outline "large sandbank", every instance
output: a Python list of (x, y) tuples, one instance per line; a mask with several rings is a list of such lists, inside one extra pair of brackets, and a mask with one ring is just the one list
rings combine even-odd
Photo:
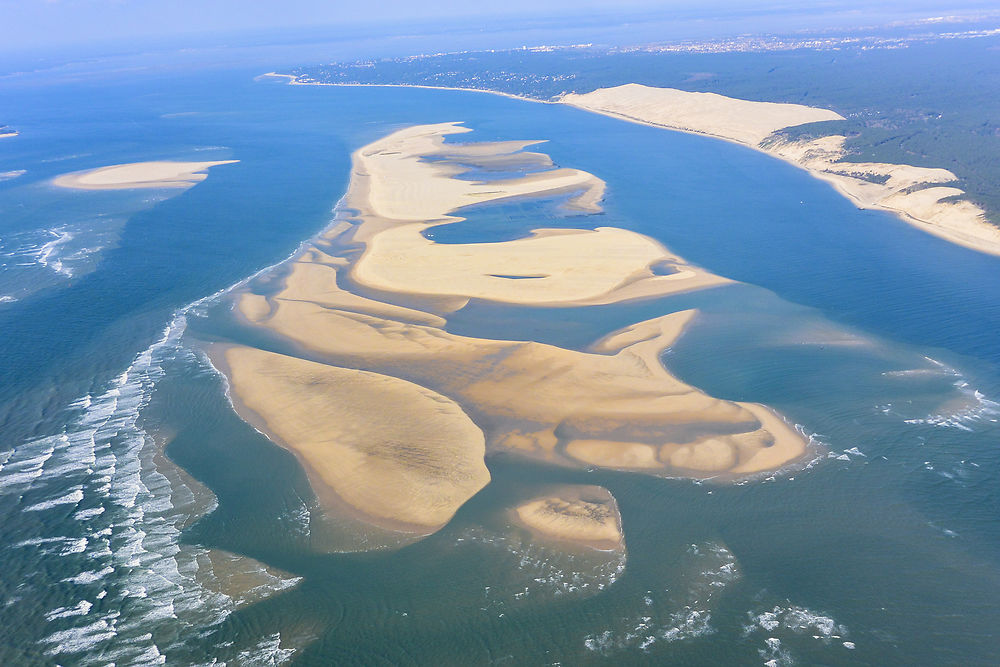
[[(237, 295), (237, 314), (247, 326), (264, 328), (310, 361), (242, 347), (229, 348), (225, 360), (234, 398), (258, 415), (274, 438), (299, 455), (318, 484), (381, 525), (438, 526), (487, 480), (482, 454), (502, 451), (565, 466), (614, 468), (656, 475), (733, 478), (776, 469), (804, 455), (806, 440), (766, 407), (717, 399), (671, 376), (658, 358), (696, 316), (694, 310), (672, 313), (617, 331), (583, 352), (534, 342), (458, 336), (445, 330), (448, 313), (471, 299), (552, 307), (614, 303), (724, 285), (730, 281), (688, 264), (654, 240), (624, 229), (536, 230), (526, 238), (499, 243), (438, 244), (421, 233), (436, 224), (464, 224), (459, 210), (469, 203), (499, 202), (512, 197), (568, 196), (578, 211), (598, 212), (605, 184), (590, 173), (557, 167), (512, 179), (481, 181), (456, 178), (472, 166), (515, 154), (536, 142), (445, 143), (445, 136), (466, 131), (453, 123), (403, 129), (356, 151), (345, 206), (358, 214), (333, 226), (287, 263), (281, 287), (265, 295), (246, 290)], [(393, 444), (379, 447), (377, 461), (365, 448), (371, 438)], [(422, 507), (423, 489), (435, 489), (441, 497)], [(410, 448), (410, 433), (422, 437)], [(548, 162), (528, 157), (535, 166)]]
[(845, 136), (831, 135), (812, 140), (789, 141), (774, 133), (786, 128), (813, 122), (844, 119), (837, 112), (802, 105), (749, 101), (712, 94), (628, 84), (582, 94), (566, 94), (558, 102), (605, 115), (635, 122), (711, 136), (737, 142), (789, 162), (832, 184), (859, 207), (892, 211), (917, 228), (963, 246), (986, 253), (1000, 255), (1000, 229), (989, 223), (983, 210), (969, 201), (959, 198), (966, 193), (958, 188), (939, 186), (958, 180), (949, 170), (880, 163), (858, 163), (845, 161)]
[(189, 188), (204, 180), (208, 176), (204, 172), (211, 167), (238, 162), (238, 160), (191, 162), (173, 161), (156, 161), (121, 164), (65, 174), (53, 179), (53, 184), (65, 188), (89, 190), (158, 188)]
[[(361, 511), (374, 522), (429, 533), (446, 523), (463, 503), (489, 482), (490, 476), (484, 464), (484, 441), (482, 433), (456, 403), (427, 389), (398, 378), (336, 367), (244, 346), (228, 346), (223, 353), (226, 368), (243, 407), (255, 413), (272, 437), (296, 454), (305, 467), (318, 496), (333, 501), (340, 500)], [(372, 415), (374, 405), (378, 407), (379, 417)]]
[[(453, 213), (462, 207), (530, 195), (573, 194), (569, 205), (582, 212), (599, 212), (605, 185), (598, 177), (583, 171), (563, 168), (533, 173), (521, 178), (480, 182), (454, 178), (468, 169), (454, 162), (474, 160), (476, 153), (508, 154), (510, 142), (479, 144), (477, 149), (444, 144), (444, 136), (469, 131), (455, 123), (412, 127), (392, 134), (355, 153), (350, 202), (363, 213), (365, 221), (354, 237), (366, 243), (364, 254), (352, 268), (351, 277), (366, 286), (388, 292), (484, 299), (525, 304), (598, 304), (672, 293), (729, 282), (695, 267), (678, 268), (684, 263), (654, 240), (628, 230), (604, 227), (592, 230), (538, 229), (529, 237), (502, 243), (436, 244), (422, 233), (433, 226), (463, 221)], [(653, 266), (674, 268), (670, 275), (655, 275)]]

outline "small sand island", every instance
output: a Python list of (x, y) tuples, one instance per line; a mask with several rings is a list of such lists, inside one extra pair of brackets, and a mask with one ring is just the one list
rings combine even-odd
[(787, 161), (830, 183), (859, 207), (892, 211), (913, 226), (957, 244), (986, 253), (1000, 255), (1000, 229), (989, 223), (982, 209), (962, 197), (966, 193), (952, 185), (958, 178), (946, 169), (893, 164), (846, 161), (845, 136), (831, 135), (809, 140), (789, 140), (780, 136), (780, 130), (808, 123), (844, 119), (834, 111), (795, 104), (748, 101), (710, 93), (701, 93), (631, 84), (580, 94), (566, 94), (558, 102), (606, 115), (641, 123), (721, 138), (739, 143)]
[(19, 133), (8, 125), (0, 125), (0, 138), (9, 137), (13, 137), (18, 136)]
[(567, 485), (552, 490), (544, 496), (533, 499), (516, 507), (513, 513), (515, 522), (544, 538), (565, 542), (605, 551), (624, 550), (624, 538), (621, 526), (621, 518), (615, 499), (607, 489), (597, 486)]
[[(282, 352), (222, 343), (212, 344), (209, 355), (229, 379), (234, 404), (241, 415), (299, 458), (327, 512), (346, 512), (383, 528), (426, 535), (446, 523), (464, 502), (490, 481), (483, 456), (496, 451), (563, 466), (610, 468), (663, 476), (734, 479), (779, 468), (805, 455), (806, 439), (766, 406), (717, 399), (671, 376), (659, 358), (697, 315), (693, 310), (670, 313), (617, 331), (581, 351), (534, 342), (461, 336), (446, 331), (447, 317), (473, 299), (526, 306), (569, 307), (619, 303), (716, 287), (732, 282), (682, 260), (653, 239), (622, 228), (537, 229), (520, 239), (493, 243), (436, 243), (422, 232), (443, 224), (463, 224), (462, 207), (526, 197), (560, 198), (576, 214), (598, 213), (605, 186), (594, 174), (553, 165), (547, 155), (524, 150), (538, 141), (456, 143), (445, 138), (469, 131), (455, 122), (403, 129), (356, 151), (342, 218), (274, 272), (266, 287), (256, 291), (252, 283), (235, 294), (237, 316), (245, 326), (283, 344)], [(555, 520), (556, 500), (518, 510), (522, 523), (549, 534), (579, 531), (581, 541), (614, 542), (608, 517), (585, 529), (579, 518)], [(475, 180), (459, 177), (473, 169), (499, 164), (523, 177)], [(560, 496), (570, 516), (598, 502), (590, 495)]]
[(170, 161), (153, 161), (113, 165), (61, 175), (52, 180), (53, 184), (65, 188), (89, 190), (105, 190), (155, 188), (188, 188), (193, 186), (207, 178), (206, 170), (212, 167), (239, 162), (237, 160), (192, 162)]

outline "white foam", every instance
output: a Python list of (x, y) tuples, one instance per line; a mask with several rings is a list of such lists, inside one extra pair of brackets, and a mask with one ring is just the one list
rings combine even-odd
[(105, 508), (102, 506), (93, 508), (80, 510), (73, 514), (73, 518), (78, 521), (84, 522), (92, 518), (99, 516), (105, 512)]
[(85, 616), (94, 605), (90, 602), (82, 599), (75, 607), (60, 607), (52, 610), (46, 613), (46, 619), (50, 621), (61, 618), (66, 618), (76, 616)]
[[(157, 471), (154, 459), (159, 449), (140, 427), (140, 415), (169, 360), (197, 363), (197, 358), (180, 345), (188, 314), (198, 313), (232, 289), (274, 267), (266, 267), (249, 278), (181, 308), (164, 329), (161, 338), (140, 354), (104, 391), (85, 394), (66, 406), (75, 415), (58, 433), (28, 441), (0, 454), (0, 497), (31, 492), (44, 499), (29, 507), (36, 513), (60, 512), (57, 522), (74, 521), (83, 535), (44, 535), (27, 539), (13, 545), (62, 557), (62, 582), (78, 586), (80, 593), (107, 599), (108, 611), (93, 618), (94, 610), (70, 599), (48, 613), (54, 626), (41, 642), (48, 656), (73, 655), (72, 661), (81, 664), (162, 664), (166, 651), (220, 623), (245, 600), (259, 599), (297, 584), (301, 579), (268, 572), (254, 561), (233, 554), (232, 567), (258, 577), (262, 583), (237, 600), (205, 587), (204, 582), (214, 577), (204, 548), (180, 543), (181, 528), (191, 521), (190, 510), (175, 510), (171, 497), (182, 488)], [(281, 646), (279, 635), (271, 635), (246, 653), (267, 657), (266, 665), (286, 661), (295, 649)], [(70, 238), (57, 233), (56, 238), (30, 251), (53, 270), (64, 273), (70, 269), (58, 263), (57, 249)], [(65, 508), (73, 503), (86, 507), (66, 516)], [(38, 571), (39, 585), (50, 586), (46, 573)], [(157, 646), (153, 636), (169, 638), (166, 646)], [(99, 582), (104, 585), (99, 592), (85, 590)], [(200, 372), (215, 372), (206, 362)], [(165, 624), (164, 633), (149, 632)], [(299, 518), (308, 525), (308, 511)], [(115, 609), (128, 610), (124, 617)]]
[(605, 589), (619, 579), (626, 567), (626, 555), (624, 551), (613, 551), (572, 553), (568, 551), (556, 550), (529, 540), (523, 540), (517, 535), (490, 531), (483, 528), (469, 528), (456, 537), (456, 543), (475, 543), (495, 547), (509, 554), (512, 577), (517, 579), (519, 588), (515, 591), (513, 582), (506, 586), (486, 587), (487, 606), (538, 596), (554, 597), (591, 595)]
[(19, 169), (17, 170), (12, 170), (0, 172), (0, 182), (15, 179), (28, 172), (24, 169)]
[[(76, 573), (63, 574), (61, 581), (85, 588), (104, 581), (115, 582), (99, 592), (98, 599), (110, 595), (110, 608), (128, 609), (128, 614), (120, 619), (117, 611), (107, 612), (95, 621), (89, 602), (67, 603), (50, 611), (45, 619), (56, 626), (42, 641), (47, 656), (73, 655), (80, 664), (104, 664), (111, 655), (118, 664), (156, 664), (164, 660), (149, 630), (163, 623), (173, 626), (165, 635), (176, 637), (173, 643), (222, 621), (238, 604), (226, 596), (203, 588), (198, 562), (205, 549), (180, 544), (180, 527), (192, 517), (173, 509), (171, 484), (151, 463), (156, 449), (138, 425), (139, 416), (163, 370), (162, 362), (175, 356), (185, 321), (181, 312), (164, 331), (162, 338), (141, 354), (103, 393), (83, 395), (68, 406), (78, 414), (61, 433), (30, 441), (0, 455), (0, 494), (35, 492), (45, 499), (26, 508), (38, 513), (61, 512), (65, 521), (65, 507), (82, 503), (91, 506), (69, 515), (88, 535), (41, 536), (20, 541), (15, 547), (29, 547), (62, 557), (63, 565), (80, 567)], [(287, 589), (286, 578), (275, 576), (273, 590)], [(259, 599), (269, 591), (254, 591)]]
[(953, 428), (968, 432), (974, 431), (974, 427), (977, 423), (984, 422), (996, 423), (1000, 418), (1000, 403), (987, 397), (980, 391), (970, 385), (968, 380), (960, 376), (954, 385), (960, 396), (956, 399), (947, 401), (940, 407), (939, 411), (921, 418), (904, 419), (904, 423), (930, 425), (945, 428)]
[(46, 654), (52, 656), (64, 654), (75, 654), (87, 652), (92, 650), (107, 640), (115, 637), (116, 633), (112, 624), (104, 618), (84, 626), (56, 631), (48, 635), (44, 641), (51, 646), (46, 650)]
[(757, 633), (766, 634), (763, 647), (757, 651), (765, 661), (774, 660), (777, 665), (788, 665), (794, 662), (792, 654), (781, 644), (781, 637), (800, 636), (808, 636), (825, 645), (831, 644), (833, 640), (848, 636), (848, 627), (838, 623), (831, 616), (813, 611), (804, 607), (790, 604), (784, 605), (779, 604), (767, 609), (747, 612), (748, 623), (743, 626), (743, 637), (749, 637)]
[(253, 647), (238, 653), (236, 664), (262, 666), (279, 665), (289, 661), (297, 649), (291, 648), (282, 648), (280, 633), (275, 633), (262, 639)]
[(672, 610), (662, 620), (651, 614), (657, 594), (648, 590), (642, 598), (643, 613), (620, 619), (615, 628), (587, 635), (582, 642), (588, 650), (608, 654), (617, 650), (636, 649), (647, 651), (658, 641), (672, 642), (686, 640), (711, 634), (717, 632), (711, 622), (711, 609), (715, 596), (728, 585), (742, 576), (734, 555), (722, 543), (691, 544), (687, 551), (698, 571), (691, 581), (680, 606)]
[(107, 566), (102, 569), (95, 571), (86, 571), (61, 580), (66, 583), (70, 583), (78, 585), (86, 585), (91, 584), (104, 578), (115, 571), (114, 567)]
[(84, 494), (81, 487), (76, 487), (68, 493), (62, 496), (44, 501), (25, 507), (23, 511), (28, 512), (41, 511), (68, 504), (76, 505), (83, 500)]

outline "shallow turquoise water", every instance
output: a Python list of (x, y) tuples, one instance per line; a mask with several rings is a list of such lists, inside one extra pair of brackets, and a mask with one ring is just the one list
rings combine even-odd
[[(859, 211), (824, 184), (785, 164), (731, 144), (624, 123), (571, 109), (470, 93), (422, 90), (309, 88), (252, 82), (253, 72), (234, 71), (6, 88), (22, 136), (0, 145), (0, 172), (26, 170), (0, 185), (0, 322), (0, 507), (4, 528), (0, 616), (8, 630), (0, 649), (4, 662), (147, 664), (163, 654), (171, 664), (277, 658), (309, 664), (648, 663), (719, 664), (990, 664), (1000, 646), (994, 629), (1000, 617), (998, 437), (1000, 260), (948, 245), (881, 213)], [(297, 462), (234, 416), (219, 380), (190, 341), (248, 335), (224, 323), (224, 304), (187, 306), (281, 260), (328, 223), (348, 181), (350, 151), (404, 125), (456, 120), (476, 129), (460, 140), (538, 139), (557, 164), (591, 171), (609, 183), (605, 214), (567, 217), (557, 206), (528, 202), (470, 211), (468, 224), (433, 230), (439, 242), (490, 241), (546, 226), (621, 226), (654, 236), (691, 262), (745, 283), (661, 300), (588, 309), (531, 309), (474, 302), (450, 318), (448, 330), (468, 335), (537, 340), (578, 349), (627, 324), (688, 307), (703, 311), (697, 323), (664, 357), (673, 373), (717, 396), (769, 403), (813, 436), (822, 449), (809, 466), (740, 485), (656, 479), (630, 474), (549, 469), (498, 456), (488, 461), (494, 480), (438, 534), (394, 552), (324, 555), (322, 522)], [(591, 555), (559, 553), (509, 531), (501, 510), (554, 480), (605, 485), (620, 503), (629, 551), (626, 565)], [(241, 162), (213, 169), (207, 181), (182, 194), (57, 191), (44, 182), (59, 173), (140, 159), (234, 159)], [(230, 568), (255, 571), (261, 562), (278, 569), (245, 604), (225, 590), (235, 575), (206, 561), (209, 547), (248, 557)], [(166, 454), (184, 473), (154, 453), (167, 440)]]

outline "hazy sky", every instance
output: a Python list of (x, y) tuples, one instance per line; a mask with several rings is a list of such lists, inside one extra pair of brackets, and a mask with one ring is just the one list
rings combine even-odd
[[(637, 9), (692, 3), (648, 0), (510, 0), (482, 2), (464, 0), (0, 0), (0, 41), (6, 46), (22, 45), (26, 46), (81, 42), (125, 36), (160, 35), (282, 27), (343, 24), (389, 20), (397, 22), (427, 17), (554, 13), (569, 10), (586, 12), (619, 8)], [(724, 0), (708, 0), (710, 4), (724, 4)]]
[(704, 11), (707, 15), (722, 9), (767, 10), (777, 7), (799, 12), (805, 6), (810, 11), (820, 8), (837, 11), (863, 7), (867, 10), (882, 4), (890, 9), (911, 10), (916, 6), (945, 13), (957, 6), (990, 8), (996, 1), (984, 0), (883, 0), (879, 2), (855, 0), (677, 0), (488, 0), (286, 0), (0, 0), (0, 50), (64, 45), (124, 38), (301, 26), (331, 26), (363, 22), (389, 21), (398, 22), (421, 18), (520, 15), (592, 14), (601, 12), (672, 11)]

